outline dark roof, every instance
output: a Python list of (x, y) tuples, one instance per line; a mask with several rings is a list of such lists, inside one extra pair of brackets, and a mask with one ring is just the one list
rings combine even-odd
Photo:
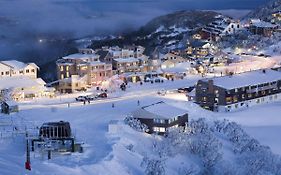
[(53, 122), (43, 123), (42, 127), (51, 126), (65, 126), (70, 127), (70, 126), (69, 122), (61, 121), (57, 122)]
[(96, 54), (100, 56), (99, 60), (100, 58), (100, 61), (104, 62), (105, 57), (108, 55), (109, 51), (101, 50), (97, 51)]
[(196, 48), (201, 47), (208, 43), (208, 42), (197, 40), (195, 40), (191, 42), (190, 43), (191, 46)]

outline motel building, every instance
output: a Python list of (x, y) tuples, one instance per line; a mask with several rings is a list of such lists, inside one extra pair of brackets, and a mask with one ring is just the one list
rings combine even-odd
[(230, 76), (219, 77), (215, 78), (199, 80), (196, 86), (196, 103), (202, 107), (206, 109), (218, 112), (226, 112), (233, 111), (250, 107), (256, 105), (268, 103), (275, 101), (281, 100), (281, 72), (270, 69), (265, 70), (260, 70), (243, 73)]

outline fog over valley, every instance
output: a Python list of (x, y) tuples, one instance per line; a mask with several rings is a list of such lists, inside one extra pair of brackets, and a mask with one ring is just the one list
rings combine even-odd
[(146, 23), (154, 17), (178, 10), (202, 9), (207, 10), (213, 9), (217, 10), (232, 9), (251, 9), (263, 4), (266, 0), (247, 0), (246, 2), (241, 0), (152, 0), (76, 0), (71, 2), (64, 0), (60, 1), (56, 0), (23, 0), (19, 1), (15, 0), (0, 0), (0, 59), (15, 59), (30, 60), (40, 62), (37, 58), (45, 57), (45, 55), (53, 56), (49, 49), (53, 50), (54, 57), (57, 52), (63, 52), (65, 44), (71, 44), (68, 39), (78, 38), (87, 36), (111, 34), (118, 34), (136, 29)]

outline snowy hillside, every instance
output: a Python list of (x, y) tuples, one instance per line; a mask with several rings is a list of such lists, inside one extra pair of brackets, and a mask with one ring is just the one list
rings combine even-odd
[(262, 6), (251, 12), (247, 15), (243, 18), (245, 19), (254, 18), (256, 18), (264, 20), (269, 20), (273, 17), (272, 16), (273, 13), (281, 10), (281, 1), (279, 0), (270, 0), (267, 4)]
[[(173, 93), (162, 96), (156, 95), (157, 91), (163, 88), (170, 89), (177, 87), (193, 85), (199, 77), (191, 76), (187, 79), (161, 84), (131, 85), (127, 92), (110, 94), (109, 99), (96, 101), (90, 104), (74, 103), (72, 96), (48, 100), (41, 100), (20, 104), (20, 112), (9, 115), (0, 115), (1, 149), (0, 167), (6, 167), (0, 169), (0, 174), (16, 175), (21, 174), (74, 174), (85, 175), (89, 174), (106, 175), (138, 175), (156, 172), (172, 175), (183, 174), (281, 174), (280, 169), (281, 164), (279, 154), (281, 154), (279, 136), (275, 134), (281, 131), (281, 120), (277, 114), (281, 112), (280, 102), (253, 107), (247, 110), (230, 113), (214, 113), (203, 109), (191, 102), (187, 102), (185, 94)], [(25, 155), (25, 145), (24, 134), (8, 127), (15, 126), (22, 129), (24, 125), (34, 130), (43, 123), (50, 121), (61, 121), (59, 120), (69, 121), (78, 142), (83, 142), (84, 152), (66, 155), (55, 154), (51, 160), (47, 160), (47, 152), (31, 152), (31, 164), (32, 170), (29, 172), (24, 169)], [(189, 117), (190, 132), (180, 132), (176, 130), (170, 133), (166, 137), (151, 135), (136, 131), (124, 123), (124, 118), (137, 108), (159, 101), (164, 101), (168, 104), (188, 111)], [(116, 125), (118, 129), (114, 132), (108, 132), (108, 126), (113, 119), (118, 121)], [(71, 102), (69, 108), (66, 102)], [(137, 100), (141, 101), (138, 107)], [(115, 104), (113, 108), (111, 103)]]

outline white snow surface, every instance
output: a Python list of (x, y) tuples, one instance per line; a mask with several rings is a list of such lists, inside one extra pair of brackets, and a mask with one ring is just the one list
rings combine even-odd
[(262, 70), (258, 70), (244, 73), (236, 74), (232, 76), (226, 76), (214, 78), (212, 80), (214, 81), (214, 85), (228, 89), (232, 89), (236, 88), (249, 86), (261, 84), (271, 82), (277, 81), (281, 79), (281, 72), (275, 71), (270, 69), (266, 69), (264, 74)]
[[(95, 101), (90, 104), (76, 103), (72, 99), (80, 94), (62, 96), (55, 99), (38, 99), (35, 101), (20, 103), (20, 112), (9, 115), (0, 114), (0, 131), (1, 135), (0, 140), (1, 145), (0, 150), (0, 174), (7, 175), (29, 174), (52, 175), (70, 174), (85, 175), (91, 174), (100, 175), (139, 175), (144, 174), (144, 168), (140, 166), (144, 155), (151, 155), (154, 141), (164, 139), (160, 136), (155, 136), (135, 131), (128, 126), (124, 125), (122, 121), (126, 115), (136, 110), (141, 106), (145, 106), (157, 102), (162, 101), (177, 108), (188, 111), (190, 119), (204, 118), (210, 121), (227, 119), (238, 123), (253, 137), (257, 139), (263, 144), (269, 146), (274, 153), (281, 154), (281, 142), (278, 133), (281, 133), (281, 119), (279, 114), (281, 113), (280, 102), (268, 104), (252, 107), (246, 110), (229, 113), (216, 113), (209, 111), (203, 109), (191, 102), (187, 102), (187, 97), (183, 94), (172, 93), (165, 96), (159, 96), (155, 93), (161, 89), (165, 88), (166, 90), (189, 86), (193, 85), (200, 77), (191, 76), (183, 80), (168, 81), (163, 83), (146, 84), (142, 85), (136, 84), (129, 84), (128, 90), (125, 92), (116, 91), (110, 94), (108, 99)], [(67, 155), (54, 154), (51, 160), (47, 160), (47, 153), (31, 153), (31, 171), (24, 170), (25, 154), (25, 141), (24, 136), (25, 132), (15, 131), (11, 128), (15, 125), (21, 128), (27, 127), (30, 131), (46, 122), (55, 121), (61, 121), (59, 120), (69, 121), (73, 132), (78, 142), (84, 142), (84, 152)], [(174, 157), (169, 157), (166, 161), (166, 174), (173, 175), (178, 174), (178, 169), (182, 167), (193, 166), (196, 170), (201, 166), (197, 158), (189, 154), (181, 154)], [(223, 160), (230, 161), (235, 156), (231, 151), (228, 143), (223, 142)], [(108, 134), (108, 124), (113, 120), (119, 120), (119, 131), (115, 134)], [(133, 145), (132, 150), (128, 149), (129, 145)], [(140, 106), (137, 105), (137, 100), (140, 100)], [(67, 103), (70, 103), (70, 107), (67, 107)], [(114, 102), (115, 107), (111, 108)]]

